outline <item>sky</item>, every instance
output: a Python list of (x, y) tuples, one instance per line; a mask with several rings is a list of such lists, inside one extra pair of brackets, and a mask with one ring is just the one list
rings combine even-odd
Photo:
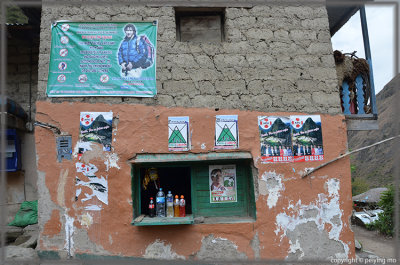
[[(395, 7), (392, 5), (366, 5), (366, 12), (368, 29), (371, 51), (373, 75), (376, 95), (395, 75), (395, 71), (394, 67), (395, 63), (394, 40), (395, 36), (394, 25), (394, 14)], [(332, 42), (333, 50), (337, 50), (346, 53), (357, 51), (356, 56), (363, 58), (365, 58), (359, 11), (332, 37)]]

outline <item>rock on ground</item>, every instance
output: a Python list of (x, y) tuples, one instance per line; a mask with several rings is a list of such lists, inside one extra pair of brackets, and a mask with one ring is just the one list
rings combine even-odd
[(32, 260), (36, 261), (40, 259), (39, 258), (36, 251), (35, 250), (31, 248), (27, 248), (16, 246), (6, 246), (6, 260), (15, 261), (13, 260), (19, 261), (28, 260)]

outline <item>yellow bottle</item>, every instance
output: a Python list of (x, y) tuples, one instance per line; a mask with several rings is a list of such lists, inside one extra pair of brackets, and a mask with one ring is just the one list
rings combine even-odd
[(175, 195), (174, 204), (174, 217), (179, 217), (179, 199), (178, 195)]

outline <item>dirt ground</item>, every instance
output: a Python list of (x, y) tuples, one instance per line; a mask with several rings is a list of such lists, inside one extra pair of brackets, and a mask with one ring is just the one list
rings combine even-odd
[(394, 243), (395, 243), (393, 238), (386, 237), (380, 234), (376, 231), (370, 231), (360, 226), (356, 225), (352, 225), (351, 228), (353, 230), (356, 241), (357, 239), (361, 244), (364, 251), (371, 252), (380, 257), (385, 258), (395, 258), (395, 254), (394, 250), (395, 248)]

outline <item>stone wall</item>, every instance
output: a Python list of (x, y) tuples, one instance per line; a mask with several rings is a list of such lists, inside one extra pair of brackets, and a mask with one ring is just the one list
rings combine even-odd
[[(155, 105), (189, 107), (199, 107), (258, 110), (263, 111), (299, 111), (311, 113), (315, 112), (334, 114), (340, 113), (340, 103), (337, 85), (336, 73), (331, 46), (327, 13), (325, 7), (303, 7), (259, 6), (251, 8), (226, 8), (225, 19), (225, 41), (221, 43), (193, 43), (176, 41), (176, 29), (174, 7), (146, 7), (115, 5), (109, 7), (43, 6), (39, 70), (39, 99), (54, 102), (73, 101)], [(154, 98), (74, 98), (50, 99), (46, 97), (45, 91), (47, 83), (51, 31), (50, 22), (64, 19), (74, 21), (149, 21), (158, 20), (157, 79), (158, 95)]]
[(9, 38), (7, 41), (7, 79), (6, 92), (7, 96), (14, 100), (29, 114), (30, 90), (31, 90), (32, 113), (35, 113), (35, 103), (37, 95), (38, 66), (39, 40), (34, 41), (18, 38)]

